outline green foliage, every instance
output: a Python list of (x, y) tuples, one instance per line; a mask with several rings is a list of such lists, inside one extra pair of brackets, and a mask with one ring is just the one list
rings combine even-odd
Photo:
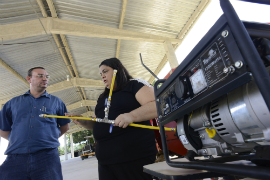
[[(163, 83), (159, 83), (157, 87), (158, 88), (160, 88)], [(157, 80), (158, 79), (155, 79), (152, 84), (154, 86)]]
[(74, 147), (74, 151), (81, 151), (85, 145), (86, 144), (78, 144), (80, 145), (75, 145)]
[(152, 83), (151, 85), (154, 86), (157, 80), (156, 78)]
[(65, 149), (66, 148), (62, 147), (59, 146), (58, 148), (59, 156), (66, 154), (65, 153)]
[[(78, 151), (82, 151), (82, 150), (85, 145), (86, 144), (78, 144), (80, 145), (75, 145), (74, 148), (74, 152)], [(65, 147), (61, 147), (59, 145), (58, 149), (59, 155), (60, 156), (65, 154)], [(70, 146), (67, 146), (67, 153), (70, 153), (71, 151), (71, 150)]]
[[(73, 136), (73, 142), (74, 144), (79, 143), (80, 143), (81, 145), (82, 141), (86, 141), (87, 140), (83, 137), (90, 136), (93, 134), (92, 131), (88, 130), (83, 130), (85, 131), (82, 131), (72, 134)], [(68, 136), (68, 146), (70, 146), (70, 136)], [(91, 138), (90, 141), (90, 143), (93, 143), (93, 138)]]
[[(73, 143), (75, 144), (79, 143), (78, 145), (74, 145), (74, 151), (81, 151), (85, 145), (85, 143), (86, 139), (83, 137), (90, 136), (94, 133), (91, 132), (93, 131), (85, 130), (83, 131), (82, 131), (72, 134), (73, 136)], [(67, 153), (70, 153), (71, 151), (70, 135), (67, 135), (68, 142), (67, 143)], [(65, 147), (58, 147), (59, 156), (60, 156), (65, 154)], [(91, 139), (87, 139), (91, 141), (89, 142), (88, 140), (88, 144), (90, 143), (94, 143), (94, 141), (92, 137)]]

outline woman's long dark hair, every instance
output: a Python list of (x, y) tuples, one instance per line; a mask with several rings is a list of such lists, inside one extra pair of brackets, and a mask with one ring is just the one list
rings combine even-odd
[[(113, 90), (116, 91), (123, 89), (133, 77), (130, 75), (126, 69), (122, 64), (119, 59), (115, 58), (110, 58), (110, 59), (103, 60), (99, 66), (105, 65), (111, 67), (112, 69), (116, 69), (117, 71), (115, 82), (116, 89)], [(102, 97), (107, 94), (109, 94), (110, 89), (109, 89), (105, 87), (105, 88), (104, 92), (99, 96)]]

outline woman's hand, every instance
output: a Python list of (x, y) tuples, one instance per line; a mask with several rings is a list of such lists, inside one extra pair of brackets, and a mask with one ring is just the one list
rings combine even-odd
[[(76, 114), (76, 113), (71, 114), (65, 113), (65, 116), (70, 117), (84, 117), (80, 114)], [(81, 120), (76, 119), (72, 119), (73, 122), (78, 125), (82, 125), (81, 122)]]
[(120, 114), (115, 120), (115, 126), (119, 126), (120, 127), (125, 128), (131, 123), (133, 123), (133, 118), (131, 114), (129, 113), (123, 113), (125, 114)]

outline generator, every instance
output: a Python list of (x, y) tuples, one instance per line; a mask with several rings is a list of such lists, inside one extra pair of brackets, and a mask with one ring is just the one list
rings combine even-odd
[[(167, 80), (162, 79), (157, 81), (154, 86), (160, 131), (164, 155), (168, 165), (173, 167), (198, 169), (230, 174), (242, 177), (248, 177), (264, 179), (270, 179), (270, 62), (270, 25), (247, 22), (241, 22), (229, 1), (230, 0), (220, 0), (220, 4), (224, 13), (171, 75)], [(177, 136), (187, 150), (186, 157), (190, 162), (175, 162), (170, 160), (168, 153), (167, 144), (165, 135), (164, 126), (174, 120), (177, 124)], [(253, 165), (226, 164), (227, 161), (249, 160)], [(204, 156), (206, 160), (196, 160), (200, 156)]]

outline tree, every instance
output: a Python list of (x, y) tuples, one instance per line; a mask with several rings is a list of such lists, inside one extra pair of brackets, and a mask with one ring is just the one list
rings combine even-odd
[[(74, 144), (79, 143), (80, 143), (81, 145), (82, 141), (86, 141), (87, 140), (83, 137), (90, 136), (93, 134), (92, 131), (88, 130), (84, 130), (76, 133), (71, 134), (73, 135), (73, 142)], [(68, 144), (70, 147), (70, 136), (68, 136)], [(93, 143), (93, 138), (91, 138), (90, 141), (90, 143)]]
[[(61, 147), (59, 145), (58, 149), (59, 155), (60, 156), (65, 154), (65, 147)], [(70, 145), (69, 147), (67, 144), (67, 153), (70, 153), (71, 151)]]
[[(86, 145), (81, 143), (84, 141), (85, 141), (87, 140), (83, 137), (90, 136), (93, 134), (92, 131), (88, 130), (84, 130), (76, 133), (71, 134), (73, 135), (73, 143), (75, 144), (79, 143), (79, 145), (75, 145), (74, 147), (74, 151), (79, 151)], [(67, 153), (70, 153), (71, 151), (71, 146), (70, 137), (71, 136), (67, 135), (68, 142), (67, 143)], [(60, 155), (64, 155), (65, 153), (65, 148), (63, 147), (58, 147), (59, 156)], [(93, 138), (91, 138), (89, 143), (94, 143)]]
[(59, 156), (66, 154), (65, 153), (65, 149), (66, 148), (62, 147), (59, 146), (58, 148)]

